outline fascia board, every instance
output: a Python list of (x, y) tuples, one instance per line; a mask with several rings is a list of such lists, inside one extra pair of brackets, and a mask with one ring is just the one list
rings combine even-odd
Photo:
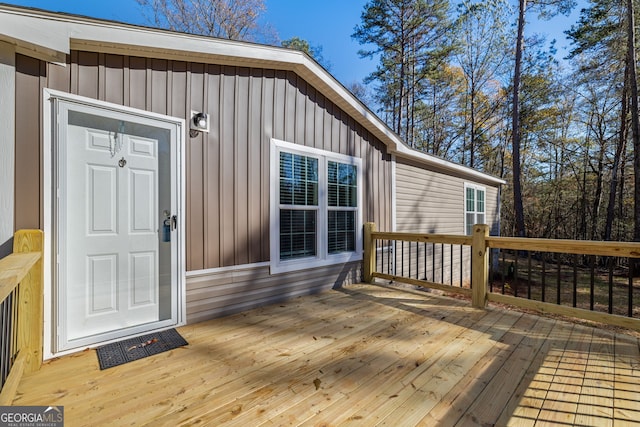
[(415, 150), (401, 143), (395, 153), (397, 156), (413, 160), (417, 160), (421, 163), (441, 170), (448, 171), (455, 174), (477, 179), (489, 183), (496, 185), (502, 185), (506, 184), (506, 180), (492, 176), (471, 168), (455, 163)]
[(66, 54), (70, 53), (68, 26), (65, 22), (53, 19), (43, 19), (39, 16), (30, 16), (23, 13), (13, 13), (13, 11), (6, 11), (0, 8), (0, 39), (16, 46), (16, 52), (29, 54), (37, 58), (53, 62), (64, 62)]

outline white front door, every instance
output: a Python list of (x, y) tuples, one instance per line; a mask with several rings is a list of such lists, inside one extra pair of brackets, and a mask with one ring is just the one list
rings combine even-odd
[(176, 257), (177, 253), (177, 175), (176, 125), (152, 119), (97, 107), (65, 102), (60, 102), (58, 110), (57, 173), (57, 239), (58, 337), (57, 350), (71, 349), (144, 332), (177, 323), (178, 302)]

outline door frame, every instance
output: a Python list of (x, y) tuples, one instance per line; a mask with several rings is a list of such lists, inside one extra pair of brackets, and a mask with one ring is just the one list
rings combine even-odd
[[(43, 331), (44, 337), (43, 354), (46, 359), (82, 350), (83, 346), (66, 350), (58, 350), (58, 335), (60, 331), (58, 307), (62, 306), (58, 298), (59, 290), (56, 281), (57, 245), (57, 227), (55, 215), (57, 194), (54, 187), (58, 173), (58, 153), (54, 151), (60, 131), (58, 124), (59, 102), (100, 109), (113, 113), (139, 117), (144, 120), (159, 121), (175, 127), (175, 141), (169, 142), (176, 145), (174, 164), (176, 168), (176, 183), (177, 213), (178, 221), (174, 236), (176, 240), (176, 261), (175, 272), (177, 284), (175, 306), (177, 313), (170, 325), (164, 324), (156, 329), (159, 330), (185, 324), (186, 318), (185, 218), (185, 150), (186, 132), (185, 119), (150, 112), (68, 93), (45, 88), (43, 95), (43, 178), (43, 217), (44, 239), (44, 320)], [(93, 346), (100, 345), (124, 338), (120, 336), (90, 345)], [(143, 332), (131, 331), (131, 336), (151, 332), (147, 329)]]

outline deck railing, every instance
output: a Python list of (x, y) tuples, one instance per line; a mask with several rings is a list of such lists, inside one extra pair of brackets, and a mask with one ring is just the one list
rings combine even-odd
[(483, 307), (490, 301), (548, 313), (558, 314), (640, 330), (640, 279), (634, 279), (633, 259), (640, 258), (640, 243), (624, 242), (605, 242), (501, 237), (489, 236), (489, 228), (485, 225), (476, 225), (472, 236), (377, 232), (373, 223), (366, 223), (365, 228), (364, 280), (370, 282), (377, 278), (471, 296), (473, 307)]
[(38, 370), (42, 364), (43, 308), (43, 274), (42, 261), (43, 235), (40, 230), (20, 230), (14, 236), (13, 253), (0, 260), (0, 406), (10, 405), (14, 399), (17, 387), (23, 374)]

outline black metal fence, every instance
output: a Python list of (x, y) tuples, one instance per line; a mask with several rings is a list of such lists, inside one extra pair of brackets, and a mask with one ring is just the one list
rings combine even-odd
[(18, 288), (15, 288), (0, 304), (0, 390), (4, 385), (17, 356), (18, 318), (17, 301), (19, 300), (18, 295)]
[(471, 280), (471, 247), (467, 245), (384, 239), (376, 239), (376, 271), (384, 275), (393, 276), (397, 279), (405, 278), (462, 288), (470, 288)]
[(489, 291), (512, 296), (594, 311), (631, 317), (640, 318), (640, 279), (634, 279), (632, 258), (621, 257), (571, 254), (534, 251), (500, 250), (497, 261), (490, 264), (490, 272)]

